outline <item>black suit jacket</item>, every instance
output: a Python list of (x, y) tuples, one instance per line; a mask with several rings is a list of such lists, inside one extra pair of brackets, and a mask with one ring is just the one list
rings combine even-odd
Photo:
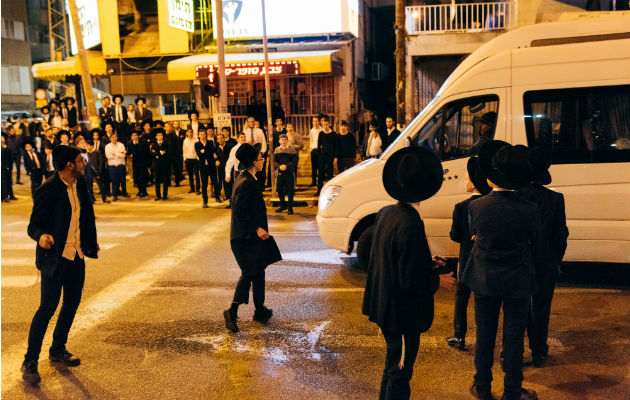
[[(38, 242), (42, 234), (52, 234), (55, 244), (48, 250), (41, 247), (37, 243), (36, 252), (36, 265), (46, 277), (53, 275), (62, 256), (67, 237), (72, 211), (65, 184), (59, 177), (58, 172), (55, 175), (44, 182), (35, 194), (33, 208), (28, 229), (28, 234), (34, 241)], [(77, 192), (81, 208), (79, 221), (80, 231), (81, 249), (86, 257), (97, 258), (97, 237), (93, 207), (87, 189), (85, 179), (81, 177), (77, 181)]]
[(450, 236), (453, 241), (460, 244), (459, 259), (459, 268), (458, 279), (461, 279), (466, 267), (473, 244), (471, 237), (469, 225), (469, 216), (468, 207), (470, 202), (481, 197), (480, 195), (472, 195), (471, 197), (455, 205), (453, 212), (453, 217)]
[(136, 122), (140, 124), (140, 126), (143, 126), (145, 122), (152, 122), (152, 112), (148, 109), (145, 106), (141, 115), (139, 108), (135, 108), (134, 113)]
[(27, 152), (24, 153), (24, 166), (27, 172), (33, 174), (42, 174), (45, 167), (45, 157), (40, 153), (35, 150), (32, 150), (39, 161), (41, 167), (37, 168), (37, 164), (30, 158), (30, 154)]
[(207, 140), (205, 145), (200, 141), (195, 142), (195, 150), (199, 160), (200, 167), (206, 168), (212, 170), (210, 169), (216, 168), (214, 162), (214, 150), (215, 152), (214, 143), (211, 141)]
[(493, 191), (469, 203), (470, 234), (476, 236), (462, 281), (477, 294), (494, 297), (520, 299), (529, 297), (537, 291), (534, 264), (534, 255), (539, 242), (539, 217), (536, 205), (522, 198), (518, 193), (510, 191)]
[(531, 184), (517, 192), (524, 198), (536, 204), (537, 206), (540, 218), (540, 243), (534, 258), (538, 282), (541, 283), (547, 279), (553, 279), (557, 278), (559, 270), (558, 268), (564, 255), (567, 245), (567, 240), (569, 233), (566, 223), (565, 206), (563, 195), (537, 184)]
[[(220, 146), (216, 145), (214, 149), (214, 153), (216, 156), (216, 160), (218, 160), (220, 164), (218, 168), (224, 169), (229, 158), (230, 150), (231, 152), (232, 147), (229, 143), (225, 143), (222, 150)], [(222, 179), (225, 177), (221, 176), (220, 178)]]
[[(126, 124), (127, 122), (127, 110), (125, 106), (121, 105), (122, 113), (122, 117), (121, 124)], [(113, 105), (109, 110), (111, 115), (110, 117), (113, 122), (117, 122), (116, 119), (116, 105)]]
[[(163, 141), (161, 146), (157, 141), (153, 142), (150, 148), (152, 160), (151, 167), (157, 174), (162, 175), (169, 173), (169, 160), (168, 146), (166, 142), (167, 141)], [(165, 151), (165, 153), (161, 155), (161, 151)]]
[(101, 122), (101, 126), (105, 126), (103, 125), (108, 122), (112, 122), (113, 118), (113, 109), (111, 106), (106, 109), (103, 107), (99, 108), (98, 112), (100, 121)]
[(369, 316), (369, 320), (376, 323), (382, 330), (391, 334), (424, 332), (430, 328), (433, 320), (434, 304), (433, 295), (439, 287), (439, 277), (433, 264), (425, 233), (423, 222), (415, 208), (405, 202), (383, 207), (376, 217), (372, 242), (372, 246), (362, 310), (364, 314)]
[(141, 168), (146, 168), (150, 163), (151, 159), (151, 155), (149, 146), (146, 141), (139, 139), (137, 144), (134, 144), (131, 140), (128, 144), (128, 152), (132, 157), (132, 166), (134, 170)]
[(76, 105), (72, 105), (74, 106), (72, 108), (68, 108), (68, 126), (72, 128), (72, 127), (76, 127), (78, 125), (78, 121), (80, 118)]
[(268, 230), (266, 207), (263, 197), (256, 180), (248, 171), (243, 171), (236, 180), (231, 200), (232, 209), (230, 238), (231, 242), (231, 247), (238, 264), (244, 275), (249, 276), (259, 273), (267, 266), (260, 261), (260, 255), (263, 248), (263, 242), (258, 236), (256, 231), (259, 227)]
[(382, 142), (382, 147), (383, 151), (400, 135), (400, 131), (398, 129), (394, 129), (391, 134), (388, 134), (386, 127), (380, 134)]

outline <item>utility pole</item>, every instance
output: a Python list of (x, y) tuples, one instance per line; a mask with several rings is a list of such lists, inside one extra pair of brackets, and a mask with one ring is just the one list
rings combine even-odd
[(406, 70), (406, 40), (405, 17), (405, 0), (396, 0), (395, 7), (395, 22), (394, 26), (396, 37), (396, 48), (395, 52), (396, 64), (396, 121), (399, 126), (404, 126), (407, 122), (405, 116), (405, 98), (406, 78), (405, 74)]
[(227, 113), (227, 93), (225, 69), (225, 58), (224, 37), (223, 28), (222, 5), (222, 0), (215, 0), (216, 22), (217, 31), (215, 35), (217, 42), (218, 69), (219, 83), (220, 106), (219, 108), (221, 113)]
[(268, 171), (271, 171), (271, 175), (272, 197), (275, 197), (276, 193), (276, 178), (273, 172), (274, 153), (273, 138), (273, 130), (271, 109), (270, 84), (268, 50), (268, 45), (266, 25), (265, 0), (261, 0), (262, 4), (263, 40), (264, 60), (265, 91), (266, 99), (267, 123), (268, 149), (268, 162), (271, 167)]
[[(61, 0), (48, 0), (48, 14), (49, 30), (50, 52), (50, 62), (60, 61), (69, 55), (69, 49), (67, 35), (67, 29), (65, 3)], [(52, 91), (53, 99), (56, 94), (56, 81), (51, 81)]]
[(76, 0), (68, 0), (68, 4), (70, 9), (70, 14), (72, 19), (78, 52), (78, 60), (74, 61), (79, 63), (79, 69), (81, 76), (85, 99), (91, 128), (98, 128), (99, 126), (98, 116), (96, 110), (91, 79), (91, 75), (89, 69), (86, 51), (84, 47), (82, 32), (78, 14), (78, 10)]

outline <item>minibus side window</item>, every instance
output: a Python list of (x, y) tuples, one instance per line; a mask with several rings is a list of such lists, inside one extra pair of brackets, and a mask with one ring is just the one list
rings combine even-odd
[(529, 91), (524, 94), (524, 119), (529, 147), (539, 146), (551, 149), (552, 163), (559, 164), (629, 162), (630, 156), (630, 85), (537, 91)]
[(484, 139), (479, 138), (484, 135), (491, 139), (494, 135), (496, 122), (490, 127), (483, 128), (482, 119), (493, 113), (495, 122), (498, 110), (499, 100), (497, 95), (487, 95), (459, 100), (449, 103), (436, 112), (432, 118), (423, 126), (412, 141), (413, 145), (425, 147), (434, 152), (443, 161), (470, 156), (477, 153), (480, 144)]

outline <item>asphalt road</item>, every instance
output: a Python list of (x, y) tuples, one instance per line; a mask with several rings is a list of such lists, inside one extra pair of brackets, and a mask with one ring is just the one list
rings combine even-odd
[[(2, 399), (14, 399), (372, 399), (377, 398), (384, 358), (384, 342), (376, 327), (360, 314), (365, 274), (353, 268), (353, 258), (327, 248), (319, 238), (315, 221), (316, 208), (297, 207), (295, 216), (277, 215), (269, 208), (270, 231), (279, 244), (285, 260), (267, 269), (267, 305), (274, 310), (274, 316), (267, 326), (252, 321), (253, 305), (240, 307), (239, 334), (230, 334), (224, 327), (222, 312), (230, 303), (239, 271), (229, 248), (229, 210), (222, 208), (202, 209), (200, 196), (185, 193), (187, 187), (173, 188), (170, 202), (132, 199), (95, 207), (101, 252), (98, 260), (88, 260), (83, 300), (71, 331), (68, 350), (81, 357), (82, 365), (71, 369), (56, 368), (48, 362), (46, 354), (53, 328), (48, 330), (40, 361), (41, 385), (38, 389), (22, 385), (19, 370), (25, 351), (28, 328), (39, 301), (39, 284), (34, 262), (34, 242), (25, 235), (32, 204), (26, 185), (15, 187), (19, 200), (2, 206)], [(525, 367), (525, 386), (536, 390), (542, 399), (630, 399), (630, 290), (618, 281), (602, 282), (600, 270), (586, 270), (581, 280), (565, 282), (556, 290), (551, 319), (549, 364), (544, 369)], [(412, 399), (473, 399), (468, 390), (473, 378), (474, 330), (473, 309), (470, 303), (468, 344), (471, 351), (463, 352), (449, 348), (443, 338), (452, 334), (453, 293), (440, 290), (436, 295), (435, 322), (423, 337), (412, 383)], [(503, 374), (495, 364), (494, 394), (501, 397)], [(628, 269), (618, 271), (627, 277)], [(531, 360), (526, 348), (525, 360)]]

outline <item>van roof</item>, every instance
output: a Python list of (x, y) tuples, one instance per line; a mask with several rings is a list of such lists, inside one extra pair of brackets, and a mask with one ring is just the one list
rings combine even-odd
[(468, 56), (452, 73), (439, 91), (438, 96), (447, 87), (461, 76), (464, 72), (485, 59), (505, 51), (521, 48), (591, 41), (625, 39), (630, 38), (630, 12), (626, 11), (600, 12), (566, 13), (562, 15), (559, 21), (528, 25), (500, 35), (484, 44)]

